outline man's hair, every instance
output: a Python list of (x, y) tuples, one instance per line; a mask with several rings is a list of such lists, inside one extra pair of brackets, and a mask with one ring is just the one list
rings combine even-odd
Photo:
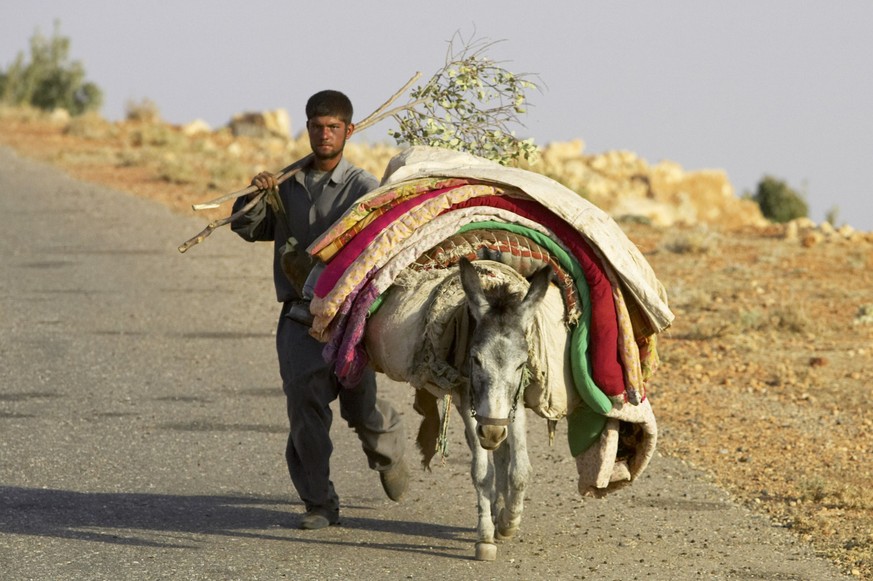
[(350, 124), (353, 116), (353, 109), (351, 101), (346, 95), (341, 92), (333, 90), (325, 90), (312, 95), (307, 102), (305, 109), (307, 120), (321, 116), (332, 116), (338, 118), (347, 124)]

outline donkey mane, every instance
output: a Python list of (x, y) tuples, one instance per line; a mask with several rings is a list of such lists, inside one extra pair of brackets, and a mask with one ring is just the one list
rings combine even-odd
[(498, 285), (483, 291), (490, 308), (490, 315), (499, 317), (510, 314), (522, 303), (524, 297), (522, 293), (512, 289), (508, 283), (502, 283)]

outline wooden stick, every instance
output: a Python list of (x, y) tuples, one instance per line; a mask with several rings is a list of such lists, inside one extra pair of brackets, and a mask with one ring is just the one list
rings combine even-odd
[(250, 184), (247, 188), (233, 192), (216, 199), (206, 202), (192, 205), (192, 209), (195, 211), (202, 211), (202, 210), (218, 208), (223, 203), (237, 198), (246, 195), (253, 193), (257, 190), (256, 186)]
[[(180, 253), (185, 253), (191, 247), (205, 240), (214, 230), (231, 222), (238, 218), (253, 208), (266, 195), (266, 191), (262, 190), (255, 196), (241, 209), (230, 216), (211, 222), (197, 235), (191, 238), (177, 248)], [(254, 188), (252, 192), (257, 191)]]
[[(416, 72), (407, 82), (404, 86), (393, 95), (383, 104), (364, 119), (360, 123), (356, 124), (356, 131), (361, 131), (383, 119), (386, 115), (379, 115), (389, 106), (406, 91), (414, 82), (420, 78), (422, 72)], [(402, 108), (407, 108), (411, 105), (408, 105)]]
[[(256, 186), (251, 185), (246, 188), (207, 202), (191, 206), (196, 211), (217, 208), (223, 203), (258, 191)], [(308, 162), (313, 155), (309, 154), (282, 171), (277, 176), (277, 182), (280, 184), (299, 172)]]

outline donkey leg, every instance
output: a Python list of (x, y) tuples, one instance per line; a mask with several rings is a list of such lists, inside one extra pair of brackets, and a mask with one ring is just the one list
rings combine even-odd
[(464, 418), (466, 439), (472, 453), (471, 470), (471, 478), (476, 491), (478, 512), (477, 535), (475, 554), (477, 560), (492, 561), (496, 559), (497, 549), (494, 541), (495, 527), (491, 508), (494, 495), (494, 470), (487, 451), (480, 447), (476, 433), (476, 421), (470, 415), (468, 406), (466, 410), (460, 409), (460, 414)]
[(510, 486), (509, 476), (512, 451), (508, 438), (500, 447), (492, 452), (492, 456), (494, 468), (495, 491), (495, 495), (492, 501), (492, 514), (495, 518), (495, 524), (498, 525), (498, 538), (502, 537), (499, 527), (499, 517), (504, 511), (507, 497)]
[[(524, 505), (524, 495), (532, 473), (526, 442), (526, 419), (524, 410), (520, 410), (510, 427), (507, 440), (502, 447), (507, 449), (500, 459), (502, 466), (498, 465), (494, 469), (504, 471), (504, 487), (503, 494), (505, 501), (497, 520), (497, 538), (510, 538), (516, 534), (520, 526)], [(495, 454), (495, 465), (499, 460)]]

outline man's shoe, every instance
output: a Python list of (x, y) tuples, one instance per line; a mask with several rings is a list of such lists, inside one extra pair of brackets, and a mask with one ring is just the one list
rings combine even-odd
[(328, 527), (330, 525), (335, 525), (339, 523), (339, 519), (338, 514), (335, 518), (330, 519), (321, 512), (313, 511), (308, 511), (302, 518), (300, 522), (300, 528), (304, 530), (316, 530)]
[(409, 471), (404, 460), (401, 459), (390, 468), (380, 472), (380, 480), (384, 490), (388, 498), (396, 502), (401, 500), (409, 485)]

